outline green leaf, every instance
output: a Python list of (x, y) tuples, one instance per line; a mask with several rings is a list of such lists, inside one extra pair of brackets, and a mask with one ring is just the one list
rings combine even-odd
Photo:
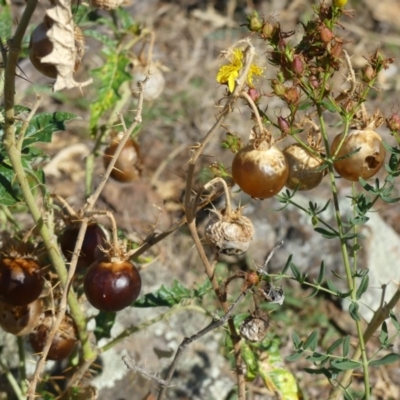
[(329, 231), (323, 228), (317, 227), (313, 229), (319, 233), (325, 238), (331, 239), (334, 238), (338, 237), (338, 233), (333, 231)]
[(360, 299), (363, 294), (367, 291), (369, 283), (369, 277), (368, 275), (364, 275), (361, 280), (359, 287), (357, 288), (356, 297), (357, 300)]
[(135, 307), (145, 308), (150, 307), (159, 307), (163, 306), (170, 307), (180, 303), (182, 300), (187, 299), (193, 298), (193, 292), (182, 285), (179, 281), (175, 280), (172, 285), (172, 287), (168, 288), (166, 286), (162, 285), (160, 289), (152, 293), (149, 293), (137, 300), (132, 306)]
[(107, 47), (116, 49), (118, 43), (117, 41), (112, 39), (107, 35), (103, 34), (96, 30), (93, 30), (89, 29), (84, 31), (84, 33), (86, 37), (90, 37), (98, 41)]
[(63, 131), (66, 129), (65, 122), (79, 117), (71, 113), (64, 112), (60, 112), (48, 113), (44, 112), (36, 115), (33, 117), (26, 131), (23, 143), (23, 149), (28, 148), (34, 143), (42, 142), (43, 143), (50, 143), (52, 138), (52, 133), (59, 131)]
[(388, 347), (389, 343), (388, 339), (389, 337), (388, 333), (388, 329), (386, 321), (385, 320), (382, 324), (382, 326), (381, 331), (379, 336), (379, 340), (382, 346), (387, 347)]
[(291, 253), (288, 258), (286, 263), (281, 273), (282, 275), (285, 274), (288, 269), (292, 263), (291, 262), (293, 256)]
[(297, 350), (301, 345), (302, 343), (298, 334), (294, 331), (293, 330), (292, 336), (292, 340), (294, 344), (294, 346)]
[(305, 102), (301, 102), (298, 107), (298, 110), (305, 110), (309, 108), (313, 105), (313, 103), (309, 101), (303, 101)]
[(360, 315), (359, 314), (359, 307), (358, 303), (355, 303), (351, 302), (349, 308), (349, 313), (352, 319), (356, 321), (360, 321), (361, 319)]
[(297, 350), (297, 352), (296, 352), (291, 355), (286, 357), (286, 360), (291, 362), (296, 361), (302, 357), (304, 352), (302, 351), (304, 350)]
[(320, 284), (323, 282), (325, 275), (325, 266), (323, 261), (321, 261), (320, 269), (319, 274), (317, 279), (317, 283)]
[(115, 10), (117, 15), (117, 19), (121, 30), (127, 31), (133, 34), (138, 35), (140, 34), (140, 25), (134, 21), (134, 20), (129, 12), (124, 9), (125, 8), (120, 7)]
[(330, 102), (326, 101), (322, 101), (321, 104), (324, 108), (326, 108), (329, 112), (334, 113), (338, 112), (337, 111), (336, 107), (329, 101)]
[(315, 351), (318, 344), (318, 331), (313, 331), (309, 336), (305, 342), (303, 346), (304, 349), (308, 349), (309, 348), (313, 351)]
[(394, 313), (393, 314), (393, 310), (390, 310), (389, 316), (391, 320), (391, 321), (396, 329), (398, 333), (399, 331), (400, 333), (400, 324), (397, 319)]
[(258, 358), (256, 355), (245, 341), (244, 340), (241, 346), (241, 352), (243, 360), (246, 365), (246, 372), (245, 374), (246, 380), (251, 381), (255, 379), (257, 377), (258, 373), (258, 362), (257, 358)]
[(337, 294), (339, 293), (339, 291), (332, 281), (329, 279), (328, 278), (327, 283), (328, 289)]
[(339, 338), (326, 350), (327, 354), (332, 354), (342, 343), (344, 339), (343, 338)]
[(108, 312), (100, 311), (98, 315), (95, 318), (96, 323), (96, 327), (94, 331), (95, 336), (97, 340), (98, 341), (103, 338), (110, 338), (111, 336), (111, 330), (114, 324), (116, 316), (116, 312)]
[(11, 166), (8, 165), (4, 162), (0, 162), (0, 204), (6, 206), (10, 206), (14, 205), (20, 201), (19, 195), (17, 190), (14, 189), (16, 184), (15, 179), (15, 174)]
[(372, 361), (368, 364), (371, 366), (377, 366), (391, 364), (397, 362), (399, 359), (400, 361), (400, 356), (399, 354), (391, 353), (387, 355), (380, 359)]
[(328, 359), (329, 358), (327, 355), (316, 352), (315, 352), (311, 355), (306, 357), (306, 359), (312, 362), (317, 363), (322, 362)]
[(348, 354), (350, 349), (350, 336), (347, 335), (344, 339), (343, 342), (342, 349), (343, 357), (347, 357)]
[(11, 39), (12, 31), (12, 21), (11, 6), (9, 5), (3, 5), (2, 7), (1, 5), (0, 20), (0, 37), (4, 45), (7, 41), (10, 37)]
[(91, 114), (90, 121), (90, 129), (93, 130), (97, 125), (99, 120), (105, 112), (113, 108), (120, 98), (119, 90), (122, 84), (132, 78), (125, 70), (130, 61), (125, 54), (120, 54), (110, 48), (106, 48), (103, 52), (106, 58), (105, 64), (101, 67), (92, 71), (92, 76), (96, 78), (99, 86), (97, 100), (90, 105)]
[(346, 360), (333, 360), (331, 363), (332, 367), (333, 367), (342, 371), (345, 370), (352, 370), (358, 368), (362, 365), (361, 362), (357, 362), (345, 359)]

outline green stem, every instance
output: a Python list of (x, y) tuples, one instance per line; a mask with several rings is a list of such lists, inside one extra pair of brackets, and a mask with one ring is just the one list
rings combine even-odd
[(3, 363), (1, 359), (0, 360), (0, 366), (3, 370), (3, 372), (6, 378), (13, 390), (15, 395), (16, 395), (17, 400), (26, 400), (26, 398), (23, 393), (17, 381), (13, 375), (8, 367)]
[[(21, 160), (21, 154), (17, 146), (14, 108), (15, 100), (15, 80), (16, 68), (21, 50), (21, 44), (24, 33), (28, 25), (37, 4), (37, 0), (29, 0), (20, 21), (15, 34), (9, 41), (9, 54), (5, 72), (4, 96), (5, 114), (5, 123), (4, 146), (8, 155), (26, 204), (42, 238), (52, 264), (58, 273), (61, 283), (65, 288), (67, 277), (67, 270), (57, 244), (57, 239), (51, 235), (48, 228), (44, 222), (42, 214), (31, 191)], [(94, 359), (96, 355), (91, 346), (86, 328), (86, 321), (84, 313), (82, 312), (77, 298), (72, 289), (69, 293), (69, 305), (78, 329), (83, 351), (83, 357), (86, 359)]]
[(20, 386), (23, 393), (26, 393), (27, 389), (26, 380), (26, 372), (25, 359), (26, 361), (25, 354), (25, 345), (24, 341), (22, 337), (18, 336), (17, 339), (19, 358), (19, 375)]
[[(348, 287), (351, 293), (351, 301), (355, 304), (357, 300), (356, 293), (357, 289), (354, 280), (349, 259), (342, 220), (342, 216), (340, 210), (338, 193), (334, 173), (333, 164), (331, 161), (328, 165), (328, 173), (330, 180), (332, 194), (336, 221), (338, 228), (342, 257), (346, 275)], [(370, 400), (370, 391), (369, 376), (368, 361), (365, 346), (364, 338), (360, 321), (356, 320), (356, 327), (359, 340), (359, 346), (361, 353), (364, 379), (365, 397), (366, 400)], [(322, 113), (321, 105), (317, 103), (317, 108), (321, 130), (321, 131), (325, 145), (327, 155), (327, 159), (331, 159), (331, 155), (325, 123)], [(348, 126), (348, 122), (346, 119), (346, 129)]]

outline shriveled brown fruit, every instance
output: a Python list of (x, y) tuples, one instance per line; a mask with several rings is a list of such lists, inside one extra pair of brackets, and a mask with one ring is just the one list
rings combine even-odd
[(124, 0), (90, 0), (90, 3), (92, 7), (99, 9), (108, 10), (112, 10), (117, 8), (123, 4)]
[(282, 151), (287, 161), (289, 169), (289, 174), (285, 186), (293, 190), (297, 189), (301, 191), (310, 190), (318, 186), (324, 177), (324, 171), (319, 169), (323, 163), (322, 159), (318, 158), (313, 155), (299, 144), (295, 143), (290, 145)]
[[(334, 167), (337, 173), (342, 177), (351, 181), (358, 181), (359, 178), (368, 179), (375, 175), (382, 167), (385, 159), (386, 151), (382, 143), (382, 139), (379, 134), (372, 130), (355, 130), (350, 131), (343, 141), (343, 143), (336, 155), (336, 159), (347, 156), (349, 157), (334, 161)], [(335, 154), (343, 138), (343, 134), (339, 134), (334, 139), (331, 146), (331, 155)]]
[(40, 319), (42, 312), (42, 301), (39, 299), (27, 305), (21, 306), (12, 306), (6, 303), (0, 302), (0, 327), (7, 332), (19, 336), (27, 335), (35, 329)]
[(250, 219), (242, 215), (243, 208), (240, 208), (226, 215), (224, 212), (214, 211), (214, 214), (206, 226), (205, 235), (207, 240), (215, 246), (218, 252), (229, 255), (240, 255), (247, 251), (253, 237), (254, 231), (253, 225)]
[[(134, 139), (129, 138), (118, 158), (111, 173), (112, 178), (120, 182), (131, 182), (140, 178), (142, 170), (142, 160), (138, 143)], [(110, 145), (106, 149), (103, 157), (104, 167), (107, 168), (114, 156), (117, 148), (119, 144), (119, 140), (114, 139)]]
[[(76, 346), (78, 340), (76, 327), (72, 317), (66, 314), (59, 327), (55, 335), (51, 345), (46, 359), (55, 361), (63, 359), (69, 356)], [(48, 335), (52, 326), (53, 317), (51, 311), (47, 311), (41, 321), (29, 336), (29, 340), (32, 347), (36, 353), (42, 352), (47, 340)]]

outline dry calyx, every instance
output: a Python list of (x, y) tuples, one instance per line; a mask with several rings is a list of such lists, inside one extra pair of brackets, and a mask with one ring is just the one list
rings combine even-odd
[(253, 237), (254, 231), (253, 225), (250, 219), (242, 215), (244, 207), (231, 211), (228, 206), (227, 210), (212, 210), (213, 216), (206, 226), (205, 235), (208, 241), (214, 245), (219, 253), (230, 255), (240, 255), (247, 251)]
[[(54, 79), (57, 78), (58, 71), (55, 63), (50, 63), (42, 62), (43, 58), (49, 55), (53, 52), (54, 46), (53, 42), (49, 39), (48, 34), (53, 25), (53, 20), (47, 16), (45, 16), (42, 23), (37, 26), (32, 32), (29, 45), (29, 56), (32, 63), (36, 69), (44, 75)], [(83, 34), (80, 28), (75, 25), (74, 28), (74, 42), (75, 50), (73, 55), (74, 59), (74, 72), (76, 72), (80, 65), (85, 52), (85, 44)]]

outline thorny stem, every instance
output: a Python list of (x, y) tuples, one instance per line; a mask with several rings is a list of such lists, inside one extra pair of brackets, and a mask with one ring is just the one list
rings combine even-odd
[[(187, 174), (184, 203), (185, 207), (185, 212), (188, 226), (206, 273), (220, 302), (225, 313), (228, 309), (226, 300), (220, 297), (225, 297), (220, 292), (219, 286), (215, 276), (213, 267), (210, 264), (205, 253), (197, 232), (195, 220), (194, 207), (192, 203), (192, 189), (195, 169), (197, 160), (202, 153), (205, 147), (217, 131), (239, 98), (246, 80), (251, 64), (255, 54), (255, 50), (249, 40), (246, 40), (247, 46), (244, 52), (244, 66), (236, 82), (235, 88), (222, 110), (217, 120), (213, 126), (205, 136), (202, 142), (193, 147), (193, 153), (189, 161)], [(238, 388), (238, 396), (239, 400), (244, 400), (246, 387), (242, 365), (240, 338), (237, 333), (233, 321), (229, 318), (228, 324), (233, 345), (236, 367), (236, 372)]]
[(167, 390), (169, 384), (172, 378), (174, 372), (177, 366), (179, 360), (187, 346), (193, 342), (199, 339), (208, 333), (217, 328), (223, 325), (228, 321), (231, 320), (231, 316), (233, 312), (236, 308), (239, 303), (246, 297), (247, 291), (243, 291), (227, 310), (222, 318), (218, 320), (212, 322), (203, 329), (197, 333), (188, 338), (185, 338), (176, 351), (174, 359), (170, 366), (167, 377), (165, 378), (164, 383), (160, 392), (158, 396), (157, 400), (162, 400)]
[[(88, 334), (86, 328), (86, 319), (81, 309), (76, 296), (73, 291), (68, 291), (69, 281), (65, 265), (58, 248), (55, 237), (51, 235), (47, 225), (32, 193), (21, 160), (21, 153), (17, 146), (14, 106), (15, 102), (15, 74), (19, 56), (21, 49), (21, 44), (24, 33), (35, 9), (37, 4), (37, 0), (29, 0), (23, 14), (14, 36), (9, 41), (9, 53), (5, 73), (4, 97), (5, 111), (5, 126), (4, 145), (9, 157), (23, 196), (26, 204), (38, 229), (48, 253), (50, 259), (59, 276), (64, 289), (63, 297), (68, 295), (68, 299), (72, 315), (76, 323), (80, 339), (82, 344), (83, 356), (84, 359), (95, 359), (95, 354), (88, 339)], [(37, 383), (45, 362), (45, 358), (51, 343), (52, 338), (49, 333), (44, 351), (36, 366), (36, 370), (28, 389), (28, 399), (33, 400), (35, 397), (35, 392)], [(53, 324), (52, 329), (55, 333), (56, 326)]]

